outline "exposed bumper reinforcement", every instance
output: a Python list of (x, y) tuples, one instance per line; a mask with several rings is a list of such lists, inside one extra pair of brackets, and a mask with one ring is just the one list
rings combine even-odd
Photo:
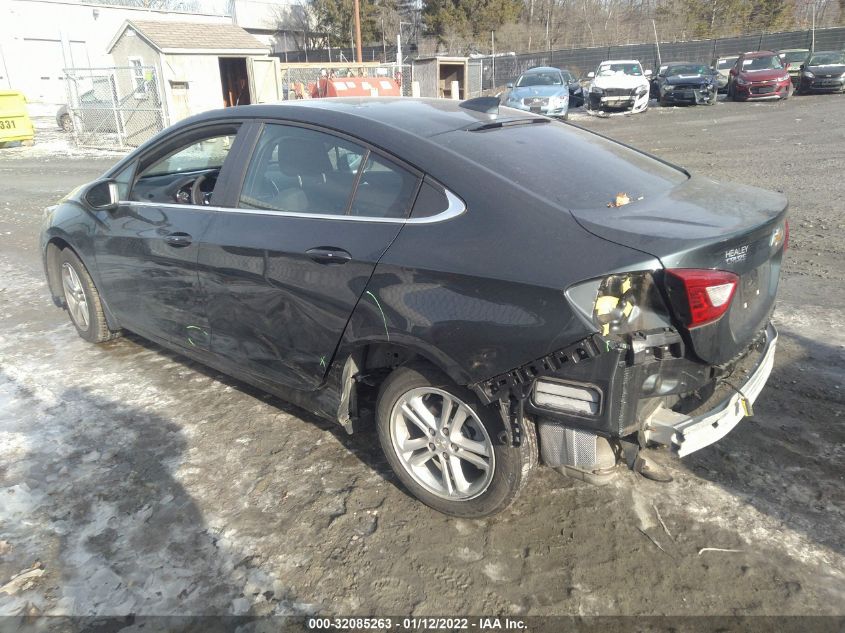
[(739, 389), (742, 393), (736, 393), (713, 409), (703, 414), (692, 417), (661, 408), (651, 415), (646, 422), (644, 433), (646, 440), (669, 446), (678, 456), (682, 457), (718, 441), (734, 428), (747, 415), (743, 403), (743, 396), (753, 404), (765, 385), (772, 370), (778, 335), (773, 325), (769, 324), (766, 331), (766, 343), (762, 359), (748, 380)]

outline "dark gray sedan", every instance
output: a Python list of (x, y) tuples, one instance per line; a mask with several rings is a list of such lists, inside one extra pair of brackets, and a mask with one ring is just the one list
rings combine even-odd
[(501, 511), (515, 498), (538, 459), (564, 473), (600, 484), (626, 465), (653, 479), (666, 479), (648, 453), (660, 444), (682, 457), (720, 439), (749, 414), (772, 369), (777, 336), (770, 323), (786, 241), (786, 200), (783, 195), (735, 184), (719, 184), (583, 129), (481, 99), (465, 101), (396, 99), (324, 99), (229, 108), (182, 120), (128, 155), (96, 181), (78, 188), (46, 212), (40, 244), (50, 293), (84, 339), (99, 344), (129, 330), (355, 431), (374, 432), (398, 479), (414, 496), (442, 512), (473, 518)]
[(800, 67), (798, 93), (823, 92), (845, 92), (845, 51), (827, 51), (813, 53)]

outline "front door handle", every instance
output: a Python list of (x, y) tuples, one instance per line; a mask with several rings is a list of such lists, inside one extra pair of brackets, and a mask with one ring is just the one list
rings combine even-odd
[(184, 247), (189, 246), (192, 242), (192, 236), (186, 233), (180, 232), (175, 232), (169, 234), (164, 237), (164, 241), (169, 245), (175, 247)]
[(307, 250), (306, 253), (309, 257), (318, 263), (328, 265), (338, 265), (347, 263), (352, 257), (350, 253), (342, 249), (334, 247), (318, 247)]

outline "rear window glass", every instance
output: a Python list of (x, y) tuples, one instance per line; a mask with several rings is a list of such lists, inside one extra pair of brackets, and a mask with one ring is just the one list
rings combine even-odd
[(604, 209), (620, 194), (626, 194), (633, 204), (641, 198), (653, 197), (667, 191), (687, 179), (686, 173), (636, 151), (567, 124), (553, 122), (542, 124), (521, 125), (477, 132), (458, 131), (441, 136), (442, 142), (469, 159), (499, 174), (505, 178), (556, 204), (569, 209)]

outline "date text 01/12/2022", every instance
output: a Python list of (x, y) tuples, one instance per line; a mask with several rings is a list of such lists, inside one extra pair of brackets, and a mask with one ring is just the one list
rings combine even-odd
[(338, 617), (334, 618), (309, 618), (307, 622), (308, 628), (314, 630), (387, 630), (393, 629), (418, 631), (423, 630), (444, 631), (467, 630), (526, 630), (526, 624), (522, 619), (506, 617), (407, 617), (403, 618), (379, 617)]

